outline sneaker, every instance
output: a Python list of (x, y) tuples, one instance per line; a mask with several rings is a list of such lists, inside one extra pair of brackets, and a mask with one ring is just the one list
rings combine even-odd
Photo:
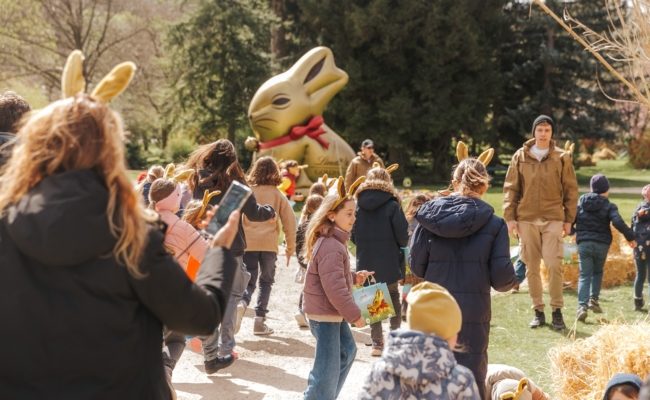
[(383, 346), (375, 346), (373, 345), (371, 352), (371, 356), (376, 357), (381, 357), (383, 350)]
[(601, 313), (603, 312), (601, 307), (599, 305), (598, 300), (594, 298), (590, 298), (588, 305), (588, 308), (592, 310), (595, 313)]
[(239, 332), (241, 325), (247, 306), (246, 302), (242, 300), (240, 300), (238, 304), (237, 303), (235, 330), (235, 335)]
[(220, 370), (228, 367), (234, 363), (235, 359), (232, 355), (228, 355), (223, 357), (219, 357), (219, 356), (212, 360), (206, 361), (204, 362), (204, 366), (206, 374), (213, 374)]
[(552, 328), (559, 331), (567, 329), (566, 328), (566, 326), (564, 322), (563, 317), (561, 310), (562, 309), (555, 309), (552, 313)]
[(539, 327), (545, 325), (545, 315), (543, 311), (535, 310), (535, 316), (533, 320), (529, 323), (529, 327), (534, 329)]
[(578, 321), (585, 322), (586, 318), (587, 318), (588, 314), (587, 306), (583, 305), (580, 305), (577, 311), (576, 317)]
[(634, 298), (634, 310), (637, 311), (641, 311), (643, 310), (644, 302), (643, 298)]
[(254, 327), (253, 331), (254, 335), (269, 335), (274, 333), (274, 330), (269, 327), (265, 324), (265, 318), (263, 317), (255, 317), (254, 322)]
[(304, 314), (301, 310), (298, 310), (294, 315), (294, 317), (297, 323), (300, 328), (305, 328), (309, 326), (306, 318)]

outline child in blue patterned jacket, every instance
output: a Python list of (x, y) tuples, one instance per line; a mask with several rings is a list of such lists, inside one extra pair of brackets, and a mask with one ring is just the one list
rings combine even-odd
[(422, 282), (411, 289), (407, 297), (409, 307), (407, 313), (408, 330), (401, 329), (390, 332), (387, 346), (383, 353), (382, 358), (374, 364), (359, 396), (359, 400), (386, 399), (422, 399), (479, 400), (480, 396), (473, 374), (470, 370), (456, 362), (453, 351), (462, 322), (461, 311), (453, 296), (442, 286), (429, 282)]
[(642, 190), (643, 202), (639, 204), (634, 213), (632, 219), (632, 227), (637, 245), (634, 251), (634, 255), (637, 272), (634, 284), (634, 302), (635, 310), (640, 311), (644, 305), (643, 294), (643, 288), (646, 277), (650, 283), (650, 275), (648, 271), (650, 264), (649, 258), (650, 254), (650, 185), (646, 185)]

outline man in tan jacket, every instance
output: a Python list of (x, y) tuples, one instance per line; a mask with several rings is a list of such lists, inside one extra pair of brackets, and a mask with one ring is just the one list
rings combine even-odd
[(520, 237), (521, 257), (527, 267), (527, 278), (535, 315), (530, 324), (530, 328), (536, 328), (545, 324), (543, 289), (540, 273), (540, 262), (542, 258), (549, 271), (549, 290), (553, 329), (562, 330), (566, 328), (562, 317), (563, 297), (562, 291), (563, 275), (562, 265), (563, 251), (563, 237), (569, 234), (576, 215), (578, 192), (577, 183), (571, 155), (556, 146), (552, 138), (554, 126), (553, 120), (549, 116), (541, 115), (534, 120), (532, 131), (535, 138), (529, 140), (513, 155), (504, 184), (504, 218), (507, 222), (509, 233)]
[(352, 160), (347, 169), (345, 179), (345, 187), (348, 188), (361, 176), (365, 176), (372, 167), (375, 162), (379, 163), (382, 168), (384, 168), (384, 164), (382, 160), (378, 155), (374, 153), (374, 142), (370, 139), (365, 139), (362, 143), (360, 151), (356, 157)]

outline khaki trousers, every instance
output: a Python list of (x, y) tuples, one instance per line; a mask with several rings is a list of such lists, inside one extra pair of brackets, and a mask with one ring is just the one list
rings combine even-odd
[(563, 252), (563, 242), (562, 237), (563, 221), (542, 221), (530, 222), (518, 221), (518, 227), (521, 249), (520, 255), (527, 268), (526, 275), (528, 282), (530, 296), (535, 310), (543, 311), (544, 307), (542, 279), (540, 273), (540, 262), (542, 258), (549, 272), (549, 283), (550, 305), (553, 310), (563, 307), (563, 268), (562, 264)]

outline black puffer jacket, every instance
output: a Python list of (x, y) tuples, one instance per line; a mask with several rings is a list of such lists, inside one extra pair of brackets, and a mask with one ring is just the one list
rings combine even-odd
[(611, 245), (612, 237), (610, 223), (625, 236), (626, 240), (630, 241), (634, 239), (634, 233), (625, 223), (619, 213), (616, 205), (612, 203), (605, 197), (595, 193), (588, 193), (581, 196), (578, 203), (576, 220), (574, 224), (574, 229), (576, 233), (576, 242), (593, 241)]
[(166, 385), (161, 354), (163, 324), (175, 331), (204, 335), (212, 333), (221, 320), (230, 292), (235, 262), (229, 251), (211, 249), (206, 256), (197, 280), (201, 286), (192, 283), (177, 263), (164, 249), (162, 231), (152, 228), (140, 268), (146, 277), (136, 280), (111, 254), (116, 239), (110, 233), (106, 215), (107, 191), (99, 177), (91, 170), (61, 173), (45, 179), (27, 194), (0, 219), (0, 343), (0, 397), (6, 399), (170, 399), (171, 395)]
[(432, 200), (424, 204), (418, 211), (416, 218), (419, 224), (416, 228), (412, 238), (410, 255), (412, 271), (415, 275), (443, 286), (453, 295), (461, 308), (463, 321), (458, 343), (466, 347), (466, 351), (454, 354), (460, 364), (466, 366), (473, 372), (483, 399), (487, 398), (484, 393), (491, 314), (491, 288), (501, 291), (508, 291), (516, 282), (513, 265), (510, 260), (508, 232), (505, 222), (494, 214), (493, 208), (482, 200), (460, 196), (449, 196)]
[[(275, 210), (269, 205), (259, 205), (253, 193), (250, 196), (242, 208), (241, 213), (247, 217), (250, 222), (263, 222), (275, 217)], [(246, 243), (245, 234), (242, 221), (240, 219), (239, 231), (231, 247), (231, 251), (234, 256), (243, 256), (246, 249)], [(216, 187), (204, 185), (205, 186), (198, 185), (193, 192), (193, 198), (199, 200), (203, 198), (205, 190), (214, 191)], [(217, 206), (227, 191), (223, 191), (219, 196), (215, 196), (210, 200), (210, 204)], [(198, 175), (202, 178), (210, 175), (209, 171), (201, 170)]]
[(408, 245), (408, 223), (397, 198), (392, 193), (382, 189), (367, 189), (359, 193), (356, 214), (356, 220), (352, 230), (351, 239), (356, 245), (356, 270), (366, 270), (375, 272), (374, 276), (377, 282), (394, 283), (403, 278), (404, 274), (402, 270), (403, 265), (400, 248)]

